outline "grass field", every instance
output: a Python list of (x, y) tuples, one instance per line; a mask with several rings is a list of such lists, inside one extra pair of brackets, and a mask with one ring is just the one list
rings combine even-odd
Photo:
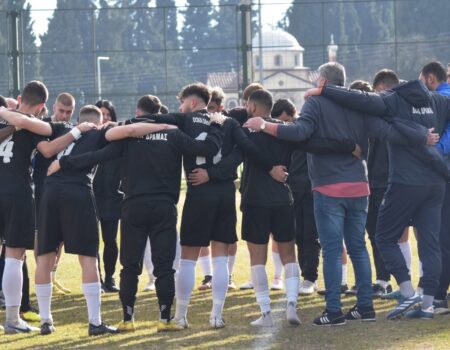
[[(234, 291), (229, 293), (225, 307), (224, 316), (228, 326), (221, 330), (211, 330), (208, 324), (211, 301), (211, 293), (194, 291), (188, 316), (190, 328), (182, 332), (167, 334), (156, 334), (156, 320), (158, 316), (157, 302), (154, 292), (139, 292), (136, 310), (136, 320), (137, 332), (95, 338), (87, 336), (87, 314), (84, 298), (81, 291), (81, 275), (76, 256), (64, 255), (58, 273), (59, 280), (72, 289), (72, 294), (68, 296), (55, 295), (53, 299), (53, 315), (57, 332), (44, 338), (38, 334), (8, 336), (0, 335), (0, 349), (69, 349), (76, 348), (99, 349), (183, 349), (187, 350), (202, 349), (388, 349), (450, 349), (450, 315), (438, 316), (433, 321), (386, 321), (385, 313), (394, 306), (394, 302), (376, 301), (377, 322), (366, 324), (360, 322), (350, 323), (343, 327), (314, 327), (310, 322), (324, 310), (324, 299), (317, 295), (299, 298), (299, 313), (303, 324), (296, 328), (287, 326), (284, 316), (284, 307), (285, 301), (283, 292), (271, 292), (273, 314), (277, 324), (271, 329), (254, 329), (248, 323), (258, 317), (259, 311), (253, 291)], [(102, 316), (105, 323), (115, 324), (120, 320), (122, 315), (120, 303), (116, 294), (107, 294), (102, 296)], [(234, 274), (237, 285), (249, 279), (249, 260), (245, 244), (240, 241)], [(412, 244), (414, 252), (413, 268), (414, 272), (414, 281), (417, 282), (418, 265), (414, 240)], [(343, 297), (344, 311), (354, 305), (355, 299), (351, 297)], [(34, 275), (35, 265), (30, 251), (29, 256), (30, 275)], [(145, 271), (139, 283), (139, 290), (143, 289), (147, 281)], [(353, 271), (350, 263), (349, 274), (349, 283), (353, 283)], [(36, 304), (34, 293), (34, 281), (32, 281), (32, 303)], [(201, 272), (197, 268), (197, 285), (201, 279)], [(272, 277), (272, 265), (269, 258), (268, 271)], [(4, 320), (4, 312), (0, 311), (0, 318)], [(183, 197), (180, 201), (180, 210), (183, 202)], [(320, 277), (319, 284), (324, 285)]]

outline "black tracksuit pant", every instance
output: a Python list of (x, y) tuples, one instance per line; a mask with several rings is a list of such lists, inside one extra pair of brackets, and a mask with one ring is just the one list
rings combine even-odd
[(302, 192), (293, 192), (295, 217), (296, 221), (296, 240), (298, 252), (298, 259), (303, 279), (313, 282), (317, 280), (318, 276), (319, 256), (321, 247), (319, 241), (314, 216), (314, 210), (313, 197), (310, 185), (307, 185)]
[(441, 222), (440, 237), (440, 241), (442, 264), (442, 268), (439, 286), (435, 295), (436, 300), (445, 300), (450, 283), (450, 183), (447, 183), (446, 188), (444, 202), (442, 208)]
[(373, 257), (376, 273), (376, 280), (389, 281), (390, 279), (390, 274), (387, 270), (384, 263), (377, 246), (375, 238), (376, 232), (376, 227), (379, 210), (383, 199), (386, 188), (372, 188), (369, 198), (368, 215), (367, 214), (366, 230), (372, 247)]
[(445, 189), (445, 184), (414, 186), (399, 184), (389, 184), (380, 207), (377, 224), (376, 239), (377, 245), (387, 269), (396, 279), (398, 284), (410, 280), (410, 276), (403, 256), (398, 245), (398, 241), (402, 235), (404, 228), (410, 225), (411, 220), (418, 233), (418, 250), (423, 269), (422, 285), (425, 295), (434, 296), (438, 287), (441, 274), (441, 254), (439, 238), (442, 206)]
[[(103, 256), (103, 260), (105, 275), (105, 281), (109, 280), (114, 276), (116, 264), (118, 256), (118, 249), (117, 240), (118, 226), (119, 220), (108, 220), (100, 219), (101, 231), (104, 244)], [(100, 269), (100, 263), (99, 266)]]
[(124, 314), (124, 322), (133, 318), (138, 282), (138, 277), (142, 272), (143, 258), (147, 240), (149, 237), (151, 246), (152, 260), (154, 267), (154, 274), (156, 278), (156, 291), (162, 319), (169, 320), (172, 305), (175, 294), (174, 272), (173, 265), (176, 253), (177, 231), (176, 233), (177, 213), (175, 204), (168, 200), (152, 200), (152, 196), (142, 196), (135, 198), (129, 199), (124, 202), (122, 207), (121, 228), (120, 260), (122, 267), (120, 275), (120, 299), (122, 303)]

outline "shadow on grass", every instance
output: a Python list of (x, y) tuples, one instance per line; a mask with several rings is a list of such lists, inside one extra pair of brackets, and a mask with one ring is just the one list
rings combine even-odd
[[(284, 311), (285, 300), (283, 292), (272, 292), (271, 296), (275, 327), (267, 329), (254, 329), (248, 323), (260, 316), (253, 291), (238, 291), (229, 294), (223, 314), (228, 326), (222, 330), (211, 330), (208, 324), (211, 305), (211, 293), (194, 292), (188, 316), (190, 328), (185, 331), (167, 334), (156, 333), (156, 320), (158, 316), (157, 304), (155, 295), (150, 293), (140, 293), (136, 305), (136, 332), (91, 338), (87, 336), (87, 314), (84, 297), (80, 294), (67, 297), (56, 297), (53, 302), (54, 316), (57, 332), (49, 336), (32, 335), (0, 336), (0, 349), (19, 349), (28, 348), (27, 344), (33, 343), (32, 349), (71, 349), (75, 348), (108, 349), (128, 348), (133, 349), (181, 349), (185, 350), (204, 349), (353, 349), (375, 349), (446, 348), (432, 344), (437, 338), (441, 344), (447, 344), (450, 339), (450, 316), (437, 317), (432, 321), (387, 321), (384, 316), (396, 303), (377, 300), (375, 304), (378, 318), (376, 323), (349, 322), (345, 327), (314, 327), (310, 322), (324, 310), (324, 299), (316, 295), (299, 298), (299, 314), (303, 323), (300, 327), (290, 327), (285, 320)], [(122, 311), (118, 296), (109, 294), (102, 297), (102, 317), (105, 322), (114, 324), (121, 319)], [(352, 297), (342, 297), (343, 310), (348, 310), (357, 300)]]

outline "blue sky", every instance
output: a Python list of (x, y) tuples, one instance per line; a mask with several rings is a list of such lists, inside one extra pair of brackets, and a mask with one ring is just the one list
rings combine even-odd
[[(50, 18), (56, 5), (56, 0), (28, 0), (32, 7), (32, 10), (39, 10), (32, 12), (32, 17), (35, 22), (34, 29), (37, 34), (40, 35), (46, 32), (48, 24), (48, 18)], [(261, 3), (264, 4), (262, 14), (262, 20), (264, 25), (269, 26), (276, 24), (289, 6), (292, 0), (261, 0)], [(177, 4), (181, 6), (185, 4), (186, 0), (177, 0)], [(258, 0), (253, 0), (254, 3), (258, 3)], [(213, 0), (213, 3), (219, 1), (217, 0)], [(200, 4), (202, 0), (198, 0)]]

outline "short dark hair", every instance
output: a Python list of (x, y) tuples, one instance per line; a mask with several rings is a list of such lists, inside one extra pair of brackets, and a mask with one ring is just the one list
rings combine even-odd
[(327, 80), (328, 83), (338, 86), (344, 86), (346, 79), (346, 74), (344, 66), (337, 62), (329, 62), (322, 65), (318, 68), (318, 72), (321, 77)]
[(273, 105), (271, 116), (274, 118), (278, 118), (285, 112), (288, 116), (295, 117), (295, 114), (296, 108), (293, 102), (289, 99), (281, 98), (276, 101)]
[(211, 88), (206, 85), (202, 83), (198, 82), (186, 86), (181, 90), (178, 96), (178, 100), (183, 100), (191, 96), (196, 96), (202, 99), (206, 105), (210, 102), (211, 96)]
[(271, 111), (273, 106), (273, 100), (272, 95), (269, 91), (265, 90), (255, 90), (249, 97), (248, 101), (256, 104), (266, 109), (266, 111)]
[(245, 88), (243, 92), (243, 96), (242, 96), (244, 101), (248, 101), (249, 98), (252, 93), (258, 90), (264, 90), (264, 86), (262, 84), (258, 83), (251, 83)]
[(241, 126), (248, 120), (248, 113), (246, 109), (246, 108), (241, 107), (237, 107), (228, 111), (228, 116), (238, 121)]
[(150, 114), (156, 114), (160, 112), (161, 104), (161, 102), (159, 98), (155, 96), (151, 95), (144, 95), (139, 99), (137, 104), (137, 108), (142, 110), (144, 112)]
[[(115, 108), (112, 102), (108, 100), (100, 100), (96, 102), (95, 106), (99, 108), (99, 109), (103, 107), (104, 108), (108, 110), (110, 114), (111, 121), (115, 122), (117, 121), (117, 117), (116, 113)], [(88, 105), (89, 106), (84, 106), (86, 107), (90, 106)], [(81, 115), (81, 110), (80, 113)]]
[(48, 91), (46, 86), (40, 81), (34, 80), (27, 83), (23, 90), (21, 95), (22, 103), (32, 106), (35, 106), (47, 102), (48, 98)]
[(352, 82), (349, 87), (352, 89), (358, 90), (366, 92), (373, 92), (373, 89), (369, 82), (361, 80), (356, 80)]
[(160, 109), (160, 113), (163, 114), (168, 114), (169, 112), (169, 108), (165, 105), (161, 105)]
[[(83, 115), (94, 114), (100, 118), (103, 115), (102, 112), (98, 106), (94, 105), (86, 105), (81, 108), (79, 113), (81, 117)], [(105, 106), (104, 108), (106, 108)]]
[(421, 72), (424, 76), (428, 76), (429, 74), (433, 74), (439, 82), (445, 82), (447, 78), (447, 74), (444, 66), (441, 62), (437, 61), (434, 61), (427, 64), (422, 68)]
[(222, 88), (218, 87), (214, 87), (212, 90), (211, 97), (211, 101), (209, 102), (213, 102), (217, 104), (218, 105), (222, 105), (223, 102), (225, 98), (225, 94)]
[(75, 98), (70, 93), (64, 92), (58, 95), (56, 99), (56, 103), (60, 103), (67, 107), (75, 106)]
[(372, 85), (374, 89), (376, 89), (378, 85), (383, 84), (386, 89), (390, 89), (395, 86), (399, 84), (400, 82), (398, 75), (392, 70), (388, 69), (381, 69), (375, 74)]
[(6, 99), (2, 96), (0, 94), (0, 107), (4, 107), (7, 108), (7, 103)]

